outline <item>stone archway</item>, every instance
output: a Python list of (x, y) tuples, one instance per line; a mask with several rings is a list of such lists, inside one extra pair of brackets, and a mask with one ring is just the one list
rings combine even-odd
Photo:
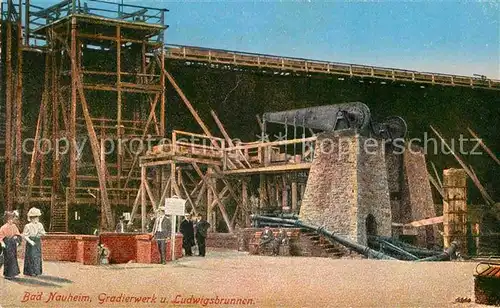
[(366, 225), (366, 233), (367, 237), (371, 235), (377, 235), (377, 224), (375, 218), (372, 214), (368, 214), (370, 215), (367, 215), (365, 223)]

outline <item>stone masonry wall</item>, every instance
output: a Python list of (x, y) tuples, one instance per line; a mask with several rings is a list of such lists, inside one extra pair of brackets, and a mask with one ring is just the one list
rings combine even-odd
[[(435, 217), (436, 215), (432, 194), (431, 185), (428, 178), (428, 173), (425, 155), (420, 149), (415, 147), (410, 150), (407, 148), (403, 155), (403, 159), (405, 179), (404, 183), (405, 187), (403, 197), (403, 205), (400, 214), (403, 218), (402, 223), (406, 223), (423, 219)], [(434, 244), (438, 239), (438, 230), (436, 225), (432, 226), (417, 228), (417, 242), (420, 246)]]
[(336, 131), (338, 132), (320, 134), (317, 139), (315, 157), (312, 164), (300, 213), (300, 217), (304, 222), (325, 226), (328, 230), (362, 244), (366, 246), (366, 219), (369, 214), (373, 215), (377, 224), (377, 234), (391, 236), (391, 211), (384, 150), (368, 147), (371, 154), (365, 152), (365, 138), (352, 131)]
[(357, 216), (358, 186), (357, 177), (359, 140), (357, 135), (352, 133), (348, 134), (339, 132), (325, 133), (318, 135), (315, 150), (315, 156), (311, 166), (299, 217), (305, 222), (315, 225), (324, 225), (327, 229), (340, 235), (357, 241)]
[(375, 218), (377, 235), (386, 236), (391, 236), (392, 230), (391, 226), (392, 222), (391, 207), (386, 164), (385, 157), (385, 146), (383, 142), (379, 140), (372, 142), (364, 137), (360, 137), (360, 141), (361, 147), (359, 155), (358, 176), (358, 222), (357, 235), (359, 243), (366, 245), (367, 241), (366, 219), (370, 214)]

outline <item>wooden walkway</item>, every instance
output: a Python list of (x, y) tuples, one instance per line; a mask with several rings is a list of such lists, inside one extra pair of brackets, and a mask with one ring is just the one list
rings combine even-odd
[(319, 74), (377, 79), (394, 82), (455, 86), (500, 90), (500, 81), (484, 77), (475, 77), (445, 74), (413, 71), (409, 70), (344, 63), (322, 61), (306, 59), (285, 57), (270, 55), (204, 48), (191, 46), (172, 45), (166, 44), (166, 57), (172, 60), (183, 61), (189, 64), (209, 65), (213, 68), (226, 69), (237, 69), (246, 68), (269, 72), (290, 72), (310, 74)]
[[(152, 151), (141, 157), (141, 166), (149, 167), (167, 165), (171, 163), (190, 164), (194, 163), (211, 166), (220, 166), (220, 175), (245, 175), (267, 173), (284, 173), (309, 169), (314, 155), (313, 147), (316, 137), (311, 137), (300, 139), (266, 142), (259, 142), (243, 143), (233, 146), (228, 145), (225, 139), (175, 130), (172, 133), (171, 143), (153, 147)], [(296, 155), (287, 154), (286, 148), (291, 149), (295, 146), (299, 150)]]

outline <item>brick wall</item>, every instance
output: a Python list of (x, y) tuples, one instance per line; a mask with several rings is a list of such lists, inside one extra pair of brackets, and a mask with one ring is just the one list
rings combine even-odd
[(391, 236), (391, 208), (384, 151), (380, 147), (376, 148), (369, 147), (370, 154), (365, 151), (365, 138), (353, 131), (338, 131), (331, 133), (323, 133), (317, 136), (315, 156), (310, 171), (303, 201), (301, 206), (300, 217), (303, 221), (316, 225), (323, 225), (329, 230), (366, 246), (366, 231), (365, 224), (368, 214), (373, 215), (376, 221), (378, 234)]
[(113, 264), (124, 263), (131, 261), (135, 261), (137, 255), (136, 253), (137, 249), (136, 238), (137, 234), (133, 233), (103, 233), (99, 235), (102, 244), (109, 249), (110, 253), (109, 258), (109, 262)]
[[(42, 255), (44, 261), (59, 261), (78, 262), (88, 265), (94, 265), (98, 263), (98, 247), (99, 239), (110, 251), (110, 263), (126, 263), (130, 261), (141, 263), (159, 263), (160, 259), (157, 244), (150, 234), (118, 233), (104, 233), (99, 236), (64, 234), (48, 234), (42, 238)], [(176, 249), (176, 259), (183, 257), (182, 242), (182, 234), (177, 234), (175, 243)], [(24, 259), (25, 247), (25, 241), (18, 249), (18, 256)], [(167, 261), (171, 261), (170, 246), (170, 239), (167, 242)]]
[[(84, 264), (96, 264), (97, 258), (97, 252), (98, 238), (97, 236), (83, 235), (59, 234), (48, 234), (42, 238), (42, 255), (44, 261), (59, 261), (80, 262)], [(26, 243), (23, 240), (23, 243), (18, 251), (18, 255), (20, 258), (24, 258), (25, 248)]]
[(206, 246), (208, 247), (221, 248), (225, 248), (234, 250), (238, 250), (238, 240), (242, 237), (237, 237), (239, 236), (235, 234), (223, 233), (208, 233), (206, 240)]

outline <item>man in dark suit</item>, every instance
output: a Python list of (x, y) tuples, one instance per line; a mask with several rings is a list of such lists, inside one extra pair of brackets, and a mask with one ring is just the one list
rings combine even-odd
[(191, 217), (188, 213), (182, 222), (180, 226), (180, 232), (182, 233), (183, 237), (183, 247), (185, 251), (185, 255), (188, 256), (192, 256), (192, 249), (191, 249), (194, 244), (194, 227), (192, 219), (191, 221)]
[(153, 227), (152, 233), (157, 242), (162, 264), (166, 264), (166, 242), (167, 238), (171, 236), (171, 221), (169, 216), (165, 215), (165, 207), (159, 207), (155, 221)]
[(209, 223), (204, 219), (202, 215), (198, 215), (196, 226), (196, 240), (198, 245), (199, 255), (200, 256), (204, 257), (206, 252), (205, 248), (205, 244), (208, 230), (210, 226), (210, 223)]

